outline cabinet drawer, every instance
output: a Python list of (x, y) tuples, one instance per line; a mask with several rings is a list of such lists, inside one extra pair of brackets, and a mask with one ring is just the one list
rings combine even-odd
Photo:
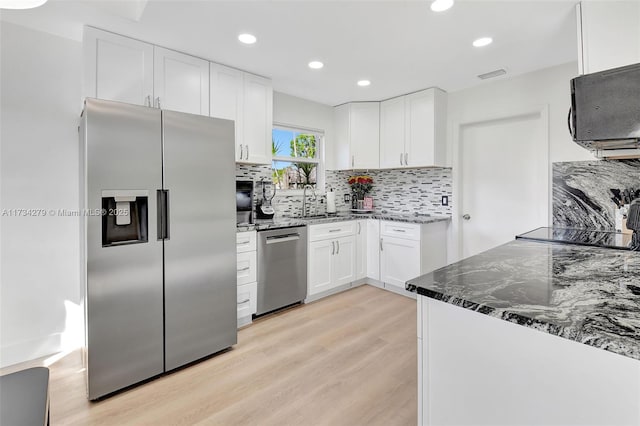
[(342, 222), (314, 225), (309, 226), (309, 242), (333, 238), (339, 238), (341, 237), (355, 235), (356, 231), (356, 221), (346, 221)]
[(249, 316), (256, 313), (257, 309), (257, 284), (258, 283), (254, 282), (238, 286), (237, 291), (237, 318), (243, 318)]
[(419, 241), (420, 239), (420, 234), (421, 226), (418, 224), (414, 224), (392, 221), (381, 221), (381, 235)]
[(237, 254), (237, 283), (239, 286), (245, 284), (257, 281), (257, 260), (256, 256), (257, 254), (256, 250), (251, 252), (245, 252)]
[(248, 231), (244, 232), (237, 232), (236, 237), (237, 253), (241, 253), (251, 251), (256, 251), (256, 244), (257, 236), (256, 231)]

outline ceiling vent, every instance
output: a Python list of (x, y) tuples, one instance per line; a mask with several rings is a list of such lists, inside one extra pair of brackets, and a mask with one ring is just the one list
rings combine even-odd
[(500, 76), (506, 74), (506, 70), (502, 69), (498, 69), (490, 72), (479, 75), (478, 74), (478, 78), (484, 80)]

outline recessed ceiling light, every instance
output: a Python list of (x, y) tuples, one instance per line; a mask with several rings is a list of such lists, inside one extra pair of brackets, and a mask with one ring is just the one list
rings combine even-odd
[(454, 2), (454, 0), (434, 0), (431, 4), (431, 10), (435, 12), (441, 12), (447, 10), (453, 6)]
[(44, 4), (48, 0), (0, 0), (0, 9), (26, 9), (35, 8), (40, 6)]
[(324, 64), (322, 62), (318, 61), (312, 61), (308, 63), (309, 68), (315, 69), (319, 69), (323, 68)]
[(257, 40), (257, 39), (254, 35), (246, 33), (238, 35), (238, 39), (239, 41), (245, 44), (254, 44)]
[(492, 38), (488, 37), (483, 37), (478, 39), (477, 39), (472, 43), (474, 47), (483, 47), (488, 45), (492, 43)]
[(357, 82), (357, 85), (363, 87), (369, 86), (372, 83), (368, 80), (361, 80)]

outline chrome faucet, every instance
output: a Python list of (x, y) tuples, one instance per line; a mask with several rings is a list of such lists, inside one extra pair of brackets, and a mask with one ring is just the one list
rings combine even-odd
[(316, 196), (316, 193), (314, 187), (308, 184), (303, 187), (303, 196), (302, 217), (306, 217), (307, 216), (306, 207), (306, 196), (307, 190), (309, 187), (312, 191), (312, 195), (313, 194), (312, 200), (315, 200)]

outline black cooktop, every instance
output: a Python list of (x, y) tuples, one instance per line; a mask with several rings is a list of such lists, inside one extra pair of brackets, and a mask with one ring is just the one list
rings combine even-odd
[(630, 250), (630, 245), (633, 234), (625, 234), (618, 232), (568, 228), (558, 228), (542, 227), (532, 231), (516, 236), (516, 239), (532, 240), (537, 241), (545, 241), (561, 243), (593, 246), (626, 250)]

